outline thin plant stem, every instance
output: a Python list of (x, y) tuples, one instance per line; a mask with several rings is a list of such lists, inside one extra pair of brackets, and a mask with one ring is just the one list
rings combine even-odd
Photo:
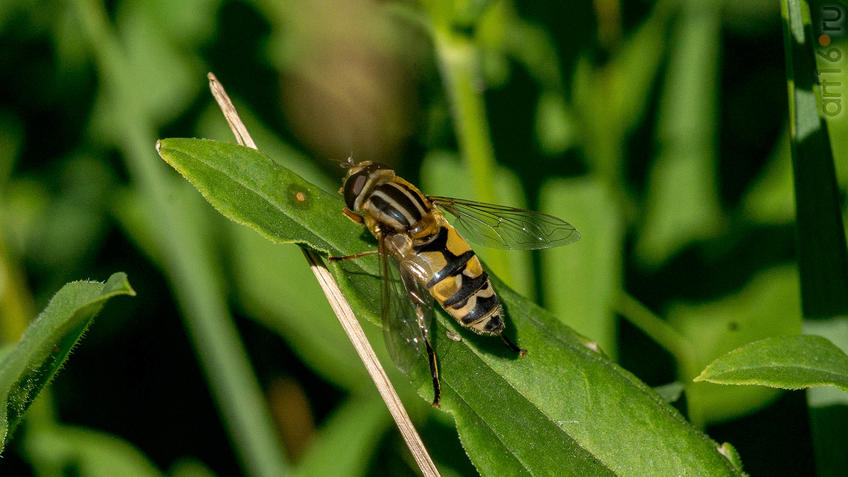
[[(380, 363), (353, 311), (326, 266), (315, 253), (306, 248), (302, 248), (303, 253), (340, 323), (372, 379), (394, 420), (410, 451), (424, 476), (431, 477), (440, 475), (393, 386)], [(222, 85), (213, 74), (209, 72), (208, 77), (211, 91), (228, 122), (237, 142), (241, 145), (258, 150)]]
[[(437, 25), (432, 29), (436, 53), (444, 83), (451, 102), (454, 115), (454, 127), (459, 143), (460, 151), (470, 170), (477, 200), (484, 202), (497, 202), (494, 189), (494, 182), (496, 163), (486, 114), (485, 105), (480, 86), (482, 77), (478, 63), (479, 57), (477, 48), (469, 38), (451, 33), (449, 28)], [(511, 277), (509, 262), (504, 252), (492, 250), (487, 257), (488, 264), (502, 276)]]
[(124, 54), (109, 24), (102, 4), (94, 0), (72, 1), (81, 24), (82, 34), (94, 57), (102, 86), (110, 96), (115, 117), (113, 128), (123, 134), (119, 146), (134, 184), (139, 187), (150, 213), (148, 226), (164, 259), (164, 270), (181, 308), (187, 330), (207, 379), (211, 391), (242, 467), (248, 475), (259, 477), (281, 476), (288, 474), (288, 465), (284, 457), (259, 385), (252, 370), (232, 319), (227, 309), (223, 287), (209, 269), (203, 238), (191, 227), (185, 205), (175, 205), (170, 194), (166, 172), (152, 154), (151, 147), (155, 137), (153, 123), (139, 100), (138, 86), (129, 74)]
[(636, 299), (626, 293), (622, 292), (616, 305), (616, 312), (642, 331), (657, 343), (672, 354), (678, 362), (690, 362), (694, 360), (693, 347), (689, 340), (666, 322), (655, 315)]
[[(678, 372), (685, 389), (695, 384), (691, 381), (699, 372), (697, 358), (694, 351), (694, 347), (690, 340), (652, 312), (636, 299), (625, 292), (621, 292), (615, 306), (615, 311), (625, 319), (639, 329), (672, 355), (677, 363)], [(697, 406), (689, 405), (687, 411), (691, 423), (698, 427), (703, 427), (703, 419)]]

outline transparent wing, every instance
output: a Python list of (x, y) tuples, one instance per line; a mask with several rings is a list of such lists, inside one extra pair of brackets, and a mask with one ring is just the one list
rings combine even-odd
[(569, 244), (580, 240), (580, 234), (570, 223), (549, 214), (510, 207), (453, 198), (436, 196), (429, 198), (434, 204), (455, 217), (453, 224), (465, 238), (478, 244), (494, 248), (528, 250), (548, 248)]
[(415, 366), (419, 359), (426, 359), (424, 339), (428, 335), (433, 316), (433, 298), (416, 277), (417, 267), (414, 263), (401, 263), (388, 251), (392, 244), (380, 239), (380, 259), (383, 278), (382, 291), (382, 323), (385, 342), (390, 356), (400, 370), (408, 374)]

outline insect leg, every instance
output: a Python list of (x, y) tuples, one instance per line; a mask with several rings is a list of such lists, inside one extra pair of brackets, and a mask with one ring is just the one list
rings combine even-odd
[(370, 250), (347, 256), (332, 257), (328, 257), (328, 261), (333, 262), (359, 258), (365, 256), (371, 255), (379, 253), (379, 250)]
[(502, 332), (501, 337), (504, 342), (508, 348), (517, 353), (522, 357), (526, 356), (527, 352), (526, 350), (520, 348), (506, 337)]
[(435, 407), (440, 407), (440, 384), (437, 359), (428, 337), (426, 336), (424, 340), (428, 356), (428, 360), (433, 382), (434, 398), (432, 404)]
[(365, 220), (359, 215), (350, 210), (349, 208), (345, 207), (342, 212), (349, 219), (355, 223), (362, 224)]

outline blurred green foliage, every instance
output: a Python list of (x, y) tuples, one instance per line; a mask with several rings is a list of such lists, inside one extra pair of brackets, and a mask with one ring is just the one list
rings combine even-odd
[[(492, 201), (555, 213), (578, 227), (584, 239), (566, 248), (530, 254), (479, 251), (496, 275), (589, 338), (650, 386), (681, 382), (685, 392), (673, 404), (718, 442), (731, 442), (752, 475), (845, 475), (845, 451), (832, 445), (848, 423), (845, 392), (816, 389), (800, 394), (691, 382), (712, 360), (750, 341), (804, 331), (823, 335), (845, 350), (844, 319), (803, 321), (795, 240), (795, 209), (786, 82), (796, 78), (786, 70), (779, 2), (702, 0), (546, 2), (473, 1), (371, 2), (365, 0), (235, 1), (0, 1), (0, 340), (11, 344), (63, 283), (82, 277), (103, 280), (114, 270), (126, 270), (138, 297), (110, 302), (3, 453), (2, 475), (123, 472), (181, 475), (276, 475), (285, 472), (414, 476), (413, 466), (297, 249), (271, 244), (249, 230), (224, 220), (157, 157), (153, 145), (158, 137), (193, 136), (232, 140), (205, 87), (205, 72), (213, 70), (227, 88), (263, 152), (331, 193), (342, 175), (335, 163), (349, 156), (389, 163), (426, 192)], [(810, 30), (821, 80), (848, 84), (848, 22), (845, 7), (811, 1)], [(474, 474), (449, 419), (428, 407), (399, 376), (396, 382), (443, 475)], [(835, 203), (845, 223), (848, 175), (848, 122), (844, 86), (829, 89), (843, 110), (825, 116), (836, 169)], [(619, 299), (624, 291), (647, 308), (630, 315)], [(381, 349), (379, 329), (370, 326), (372, 342)]]

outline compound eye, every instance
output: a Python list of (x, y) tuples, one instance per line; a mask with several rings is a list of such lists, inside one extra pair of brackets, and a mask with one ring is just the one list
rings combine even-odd
[(368, 173), (364, 172), (360, 172), (348, 178), (345, 183), (344, 190), (344, 197), (346, 204), (349, 209), (354, 210), (355, 201), (362, 191), (368, 179)]

